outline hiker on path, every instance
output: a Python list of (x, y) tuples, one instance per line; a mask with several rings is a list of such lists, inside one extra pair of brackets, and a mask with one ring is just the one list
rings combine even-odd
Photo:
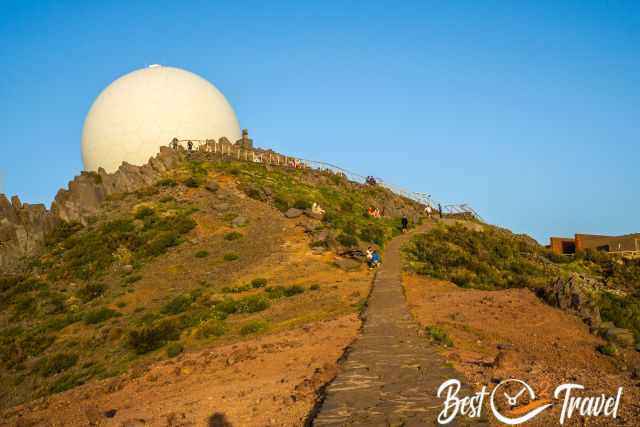
[(438, 205), (439, 216), (441, 220), (443, 217), (442, 207), (440, 203)]
[(408, 231), (408, 218), (404, 214), (402, 218), (401, 220), (402, 226), (402, 232), (405, 233)]
[(427, 205), (426, 209), (425, 207), (425, 212), (427, 215), (428, 219), (431, 219), (432, 211), (432, 209), (430, 205)]
[(191, 152), (193, 148), (193, 142), (189, 140), (187, 143), (188, 151)]
[(372, 258), (374, 252), (371, 246), (369, 246), (366, 251), (365, 253), (367, 262), (369, 264)]
[(370, 269), (378, 267), (381, 261), (381, 259), (379, 254), (376, 249), (375, 251), (374, 249), (371, 259), (368, 264)]

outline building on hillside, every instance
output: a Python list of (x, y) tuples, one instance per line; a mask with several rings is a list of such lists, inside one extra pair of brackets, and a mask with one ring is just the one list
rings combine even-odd
[(236, 144), (241, 146), (244, 149), (249, 149), (247, 150), (253, 149), (253, 140), (249, 137), (248, 130), (246, 129), (242, 129), (242, 138), (236, 141)]
[(575, 234), (575, 238), (555, 237), (550, 237), (550, 247), (554, 252), (562, 254), (572, 254), (582, 250), (591, 249), (614, 253), (635, 252), (640, 253), (640, 233), (620, 236), (613, 236), (582, 234)]

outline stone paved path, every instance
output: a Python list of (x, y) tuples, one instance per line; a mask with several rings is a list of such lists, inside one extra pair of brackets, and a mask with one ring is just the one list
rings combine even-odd
[[(376, 276), (372, 292), (368, 301), (362, 333), (351, 346), (336, 378), (326, 389), (326, 396), (315, 417), (312, 421), (312, 426), (428, 426), (437, 425), (436, 418), (441, 409), (441, 400), (434, 396), (438, 387), (443, 381), (452, 378), (462, 379), (459, 373), (445, 365), (444, 359), (438, 355), (427, 338), (418, 336), (418, 325), (413, 321), (406, 304), (401, 284), (401, 264), (400, 247), (411, 237), (411, 233), (397, 237), (391, 241), (385, 251), (384, 262)], [(463, 419), (447, 425), (469, 425)]]

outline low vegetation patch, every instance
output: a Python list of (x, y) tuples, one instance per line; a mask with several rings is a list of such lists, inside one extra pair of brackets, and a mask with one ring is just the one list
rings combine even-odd
[(262, 321), (252, 321), (243, 325), (240, 330), (241, 335), (247, 335), (257, 333), (262, 331), (266, 329), (268, 327), (267, 326), (266, 322)]
[(233, 231), (235, 232), (229, 232), (224, 235), (224, 239), (228, 241), (232, 241), (240, 239), (243, 237), (243, 234)]
[(205, 258), (209, 256), (209, 252), (205, 250), (201, 250), (197, 252), (196, 251), (195, 256), (197, 258)]
[(267, 279), (263, 278), (256, 278), (251, 281), (251, 283), (252, 287), (256, 289), (266, 287), (267, 283)]
[(121, 316), (121, 313), (106, 307), (101, 308), (90, 311), (85, 314), (83, 319), (85, 324), (90, 325), (101, 323), (112, 318)]
[(453, 347), (453, 342), (448, 335), (443, 329), (439, 327), (434, 325), (430, 325), (425, 328), (425, 330), (432, 341), (437, 343), (446, 347)]
[(238, 259), (239, 259), (239, 255), (235, 253), (226, 253), (223, 258), (225, 262), (226, 261), (234, 261)]
[(185, 208), (169, 213), (158, 211), (150, 207), (141, 207), (133, 215), (110, 221), (87, 229), (83, 229), (61, 222), (47, 240), (54, 256), (49, 273), (50, 279), (55, 280), (73, 278), (83, 280), (90, 280), (104, 273), (116, 260), (116, 253), (125, 251), (131, 255), (133, 261), (140, 261), (146, 258), (158, 256), (165, 253), (167, 249), (180, 243), (181, 236), (192, 230), (197, 224), (190, 217), (191, 209)]
[(67, 370), (76, 365), (79, 358), (77, 354), (60, 353), (53, 356), (42, 358), (36, 365), (36, 369), (42, 376), (47, 377)]
[(144, 354), (164, 346), (166, 342), (179, 340), (180, 334), (180, 330), (176, 322), (167, 319), (159, 321), (150, 326), (131, 331), (128, 338), (128, 342), (137, 354)]
[(184, 348), (180, 343), (176, 342), (172, 342), (167, 345), (166, 354), (167, 352), (167, 357), (172, 358), (177, 356), (183, 352)]
[(299, 285), (292, 285), (287, 287), (283, 286), (270, 286), (264, 289), (267, 294), (268, 298), (272, 299), (276, 299), (284, 297), (290, 297), (299, 294), (303, 293), (305, 289)]

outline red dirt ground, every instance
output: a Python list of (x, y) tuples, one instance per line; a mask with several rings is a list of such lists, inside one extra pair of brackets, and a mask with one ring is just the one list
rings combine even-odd
[[(632, 379), (632, 368), (640, 366), (640, 357), (636, 351), (627, 351), (615, 358), (599, 354), (595, 348), (604, 341), (589, 333), (588, 327), (578, 318), (541, 302), (532, 292), (526, 289), (513, 289), (500, 291), (463, 290), (452, 283), (406, 274), (404, 280), (406, 296), (413, 315), (423, 326), (436, 324), (444, 329), (453, 341), (454, 348), (442, 348), (442, 352), (457, 370), (463, 373), (477, 392), (484, 385), (488, 385), (490, 390), (501, 380), (515, 378), (527, 382), (541, 399), (550, 399), (556, 386), (565, 383), (577, 383), (586, 386), (583, 396), (596, 396), (601, 393), (614, 394), (619, 386), (624, 386), (619, 418), (615, 420), (600, 418), (573, 418), (564, 425), (601, 425), (640, 426), (639, 379)], [(557, 426), (561, 407), (557, 405), (526, 424), (532, 426)], [(489, 418), (493, 425), (502, 425), (497, 421)]]

